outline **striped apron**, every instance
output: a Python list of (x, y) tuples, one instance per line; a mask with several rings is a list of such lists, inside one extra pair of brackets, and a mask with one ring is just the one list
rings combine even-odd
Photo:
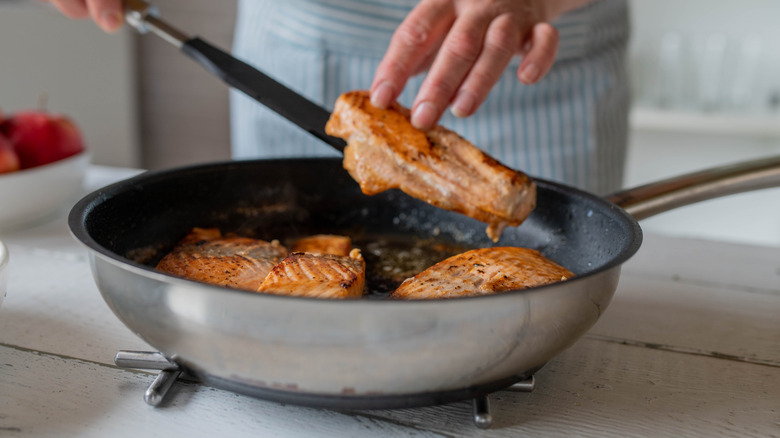
[[(628, 10), (624, 0), (600, 0), (562, 16), (553, 23), (560, 33), (560, 47), (552, 70), (538, 83), (530, 86), (520, 83), (515, 76), (520, 60), (514, 58), (479, 110), (471, 117), (460, 119), (446, 112), (440, 123), (458, 133), (506, 165), (537, 177), (561, 182), (603, 195), (621, 187), (625, 160), (629, 90), (625, 61), (629, 29)], [(339, 95), (349, 90), (369, 88), (375, 71), (394, 31), (417, 1), (411, 0), (239, 0), (233, 55), (253, 65), (308, 98), (330, 109)], [(336, 156), (336, 151), (238, 91), (231, 93), (231, 141), (233, 158), (238, 159), (304, 156)], [(410, 80), (399, 100), (405, 107), (411, 105), (423, 78), (419, 75)]]

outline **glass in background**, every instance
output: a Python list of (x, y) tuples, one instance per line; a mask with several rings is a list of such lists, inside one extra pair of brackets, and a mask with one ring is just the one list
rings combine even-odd
[(680, 33), (675, 32), (671, 32), (664, 35), (661, 40), (660, 47), (658, 69), (659, 67), (658, 82), (658, 104), (660, 107), (673, 109), (682, 106), (684, 102), (684, 72), (683, 39)]
[(724, 75), (727, 40), (725, 36), (718, 33), (714, 33), (704, 37), (703, 47), (697, 51), (698, 56), (696, 76), (698, 88), (697, 100), (696, 105), (701, 111), (709, 112), (721, 109), (724, 86)]
[(760, 36), (756, 34), (750, 34), (743, 38), (739, 45), (739, 49), (734, 63), (735, 69), (729, 102), (729, 106), (734, 109), (741, 110), (746, 110), (752, 105), (756, 105), (755, 96), (756, 81), (758, 80), (762, 50), (762, 40)]
[(646, 96), (639, 96), (639, 100), (664, 109), (702, 112), (757, 113), (767, 112), (780, 106), (778, 90), (773, 90), (764, 82), (765, 70), (769, 64), (765, 58), (762, 36), (756, 33), (737, 37), (718, 32), (690, 36), (678, 31), (663, 33), (656, 45), (658, 62), (649, 66), (652, 71), (654, 88), (651, 92), (654, 97), (648, 102)]

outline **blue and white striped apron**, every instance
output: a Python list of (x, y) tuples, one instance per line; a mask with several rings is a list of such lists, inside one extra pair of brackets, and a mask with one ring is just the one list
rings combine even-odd
[[(446, 112), (440, 123), (458, 133), (506, 165), (537, 177), (558, 181), (601, 194), (618, 189), (622, 182), (626, 143), (629, 90), (624, 60), (629, 33), (628, 9), (624, 0), (600, 0), (562, 16), (553, 23), (560, 33), (560, 47), (553, 69), (538, 83), (528, 87), (517, 80), (516, 71), (521, 59), (513, 60), (482, 106), (471, 118), (459, 119)], [(355, 89), (368, 89), (393, 32), (417, 1), (411, 0), (240, 0), (233, 54), (316, 102), (330, 109), (340, 93)], [(237, 159), (302, 156), (336, 156), (331, 148), (244, 95), (234, 91), (231, 96), (232, 156)], [(424, 76), (420, 75), (410, 81), (398, 101), (410, 107)]]

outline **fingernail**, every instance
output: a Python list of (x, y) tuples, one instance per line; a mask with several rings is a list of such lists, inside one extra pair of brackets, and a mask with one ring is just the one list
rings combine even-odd
[(411, 122), (414, 127), (421, 130), (427, 130), (433, 127), (437, 114), (435, 106), (429, 102), (422, 102), (415, 108), (411, 118)]
[(465, 90), (461, 90), (458, 94), (451, 108), (451, 112), (457, 117), (461, 118), (463, 117), (467, 117), (473, 112), (476, 102), (476, 98), (474, 93)]
[(371, 94), (371, 103), (376, 107), (381, 108), (385, 108), (390, 105), (392, 100), (395, 87), (389, 82), (381, 82), (375, 89)]
[(538, 78), (540, 70), (534, 62), (530, 62), (520, 71), (520, 80), (527, 84), (534, 83)]
[(116, 12), (106, 12), (101, 15), (100, 25), (103, 29), (109, 32), (112, 32), (116, 30), (121, 26), (122, 20), (120, 13)]

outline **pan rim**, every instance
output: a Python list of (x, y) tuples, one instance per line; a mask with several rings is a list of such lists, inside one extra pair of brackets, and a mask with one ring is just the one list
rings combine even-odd
[[(277, 158), (221, 161), (174, 167), (166, 169), (147, 171), (92, 191), (77, 201), (70, 211), (67, 220), (70, 233), (80, 243), (88, 248), (92, 255), (99, 255), (102, 259), (123, 269), (130, 270), (147, 278), (166, 283), (190, 287), (196, 286), (204, 289), (222, 293), (226, 292), (258, 296), (264, 299), (303, 300), (310, 303), (313, 299), (323, 303), (334, 303), (338, 305), (386, 305), (390, 303), (402, 305), (440, 305), (447, 302), (458, 302), (475, 299), (492, 299), (544, 291), (562, 284), (561, 282), (491, 294), (426, 300), (351, 299), (347, 300), (323, 299), (255, 292), (204, 283), (159, 272), (152, 267), (136, 262), (107, 249), (92, 237), (85, 226), (86, 219), (93, 208), (123, 189), (131, 187), (140, 181), (148, 182), (174, 174), (243, 166), (258, 162), (323, 161), (341, 161), (341, 157), (305, 157), (303, 158)], [(632, 257), (641, 247), (643, 236), (642, 230), (637, 220), (619, 206), (602, 197), (565, 184), (541, 178), (530, 177), (539, 186), (585, 198), (591, 201), (603, 205), (627, 225), (631, 236), (630, 242), (610, 260), (602, 265), (565, 281), (566, 284), (580, 282), (620, 266)]]

